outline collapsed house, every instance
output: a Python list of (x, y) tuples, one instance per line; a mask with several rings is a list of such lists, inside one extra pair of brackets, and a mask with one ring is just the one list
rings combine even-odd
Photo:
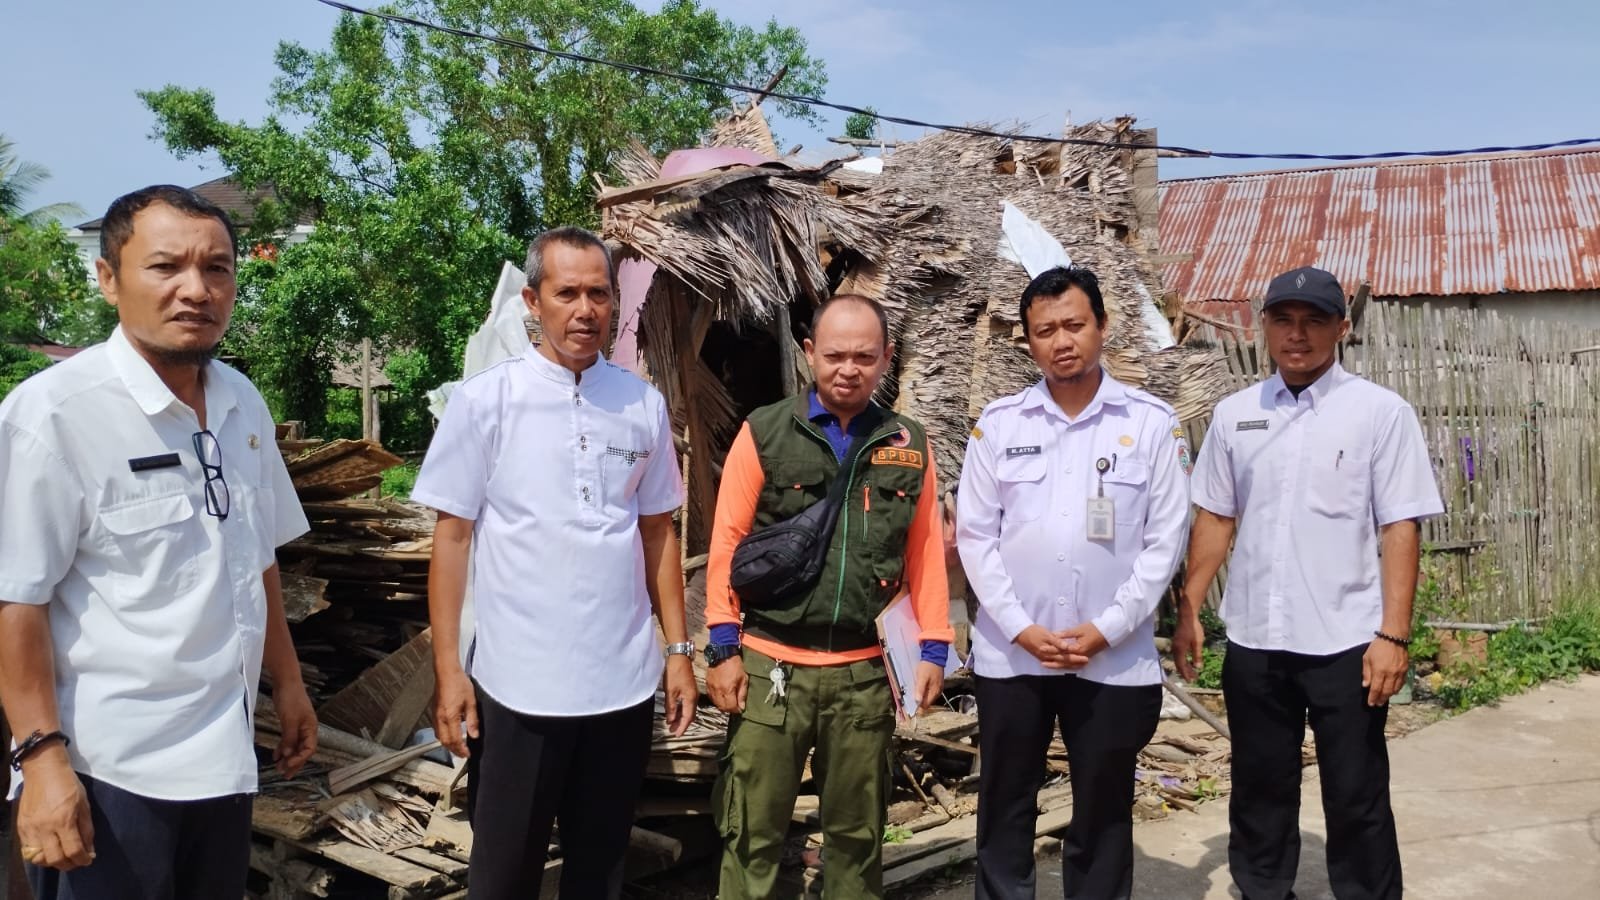
[[(808, 377), (799, 348), (816, 305), (835, 292), (854, 292), (879, 300), (888, 312), (897, 355), (879, 399), (926, 424), (944, 483), (955, 484), (971, 424), (989, 401), (1029, 385), (1039, 377), (1022, 339), (1017, 303), (1030, 278), (1019, 245), (1054, 238), (1075, 263), (1097, 272), (1109, 316), (1105, 361), (1112, 375), (1168, 400), (1185, 420), (1207, 414), (1229, 384), (1219, 358), (1209, 350), (1174, 346), (1159, 304), (1164, 294), (1151, 261), (1153, 224), (1143, 229), (1134, 200), (1135, 151), (1066, 144), (1039, 144), (946, 132), (899, 145), (892, 155), (860, 165), (833, 162), (813, 167), (778, 158), (758, 104), (719, 125), (710, 151), (680, 151), (659, 162), (638, 147), (622, 165), (629, 184), (600, 192), (604, 238), (621, 248), (625, 316), (629, 314), (629, 263), (647, 263), (637, 327), (644, 371), (666, 396), (683, 440), (689, 492), (685, 538), (690, 553), (705, 549), (720, 463), (745, 413), (797, 389)], [(1129, 119), (1074, 128), (1067, 137), (1132, 142), (1138, 138)], [(740, 150), (743, 161), (728, 162), (727, 149)]]

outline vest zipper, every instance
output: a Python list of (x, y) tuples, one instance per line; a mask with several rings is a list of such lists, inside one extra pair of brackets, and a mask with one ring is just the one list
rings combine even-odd
[[(837, 624), (842, 607), (842, 598), (848, 562), (849, 521), (848, 508), (841, 511), (844, 528), (839, 549), (841, 554), (834, 609), (829, 631), (828, 652), (833, 652), (832, 635), (833, 629)], [(862, 446), (856, 457), (857, 461), (875, 444), (891, 437), (898, 432), (893, 431), (882, 433), (874, 437), (863, 438), (867, 443)], [(811, 423), (796, 416), (796, 421), (801, 423), (803, 429), (818, 439), (832, 452), (832, 445), (822, 433), (814, 428)], [(849, 472), (845, 497), (849, 498), (854, 489), (855, 468)], [(856, 448), (852, 446), (846, 454), (847, 459)]]

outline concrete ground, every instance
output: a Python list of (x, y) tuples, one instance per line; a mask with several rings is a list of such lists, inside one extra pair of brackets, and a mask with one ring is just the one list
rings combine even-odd
[[(1590, 676), (1570, 684), (1555, 684), (1439, 723), (1391, 743), (1392, 781), (1408, 897), (1426, 900), (1593, 900), (1600, 897), (1600, 750), (1600, 676)], [(1136, 826), (1135, 897), (1165, 900), (1219, 900), (1239, 897), (1227, 873), (1227, 804), (1211, 802), (1198, 811)], [(1307, 772), (1302, 818), (1303, 840), (1297, 895), (1303, 900), (1331, 899), (1324, 858), (1325, 847), (1316, 771)], [(1060, 897), (1061, 883), (1057, 858), (1040, 860), (1038, 898)], [(966, 900), (974, 895), (968, 882), (931, 896), (927, 900)]]

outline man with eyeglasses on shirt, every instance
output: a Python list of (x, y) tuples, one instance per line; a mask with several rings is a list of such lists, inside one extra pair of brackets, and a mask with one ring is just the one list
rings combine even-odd
[(0, 404), (0, 697), (16, 743), (8, 761), (22, 776), (16, 827), (36, 900), (167, 898), (194, 900), (243, 896), (248, 865), (252, 794), (258, 789), (253, 721), (260, 670), (268, 670), (283, 737), (274, 754), (280, 770), (291, 777), (315, 750), (317, 725), (288, 632), (274, 550), (308, 528), (276, 444), (274, 420), (248, 379), (212, 358), (230, 321), (236, 297), (234, 229), (224, 211), (182, 187), (152, 186), (114, 200), (103, 221), (97, 280), (121, 322), (109, 339), (25, 381)]

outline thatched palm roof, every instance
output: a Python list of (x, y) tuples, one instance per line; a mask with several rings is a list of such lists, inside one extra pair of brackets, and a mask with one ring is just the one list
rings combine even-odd
[[(933, 439), (942, 479), (957, 479), (966, 435), (985, 403), (1030, 384), (1039, 377), (1021, 339), (1016, 304), (1030, 277), (1020, 265), (999, 256), (1002, 201), (1009, 201), (1055, 236), (1075, 260), (1098, 274), (1110, 316), (1106, 363), (1114, 375), (1171, 401), (1185, 418), (1206, 414), (1226, 387), (1226, 374), (1214, 354), (1178, 347), (1160, 351), (1141, 323), (1141, 307), (1161, 294), (1158, 277), (1135, 242), (1130, 153), (1082, 147), (1023, 145), (1000, 139), (941, 133), (899, 147), (876, 176), (839, 167), (739, 166), (673, 179), (659, 179), (659, 165), (640, 150), (623, 166), (631, 185), (602, 192), (605, 236), (628, 253), (651, 260), (661, 267), (641, 317), (646, 363), (688, 433), (690, 448), (691, 544), (709, 521), (717, 469), (739, 415), (724, 384), (699, 359), (701, 344), (714, 319), (777, 332), (781, 343), (793, 345), (788, 315), (841, 290), (877, 297), (888, 310), (899, 359), (885, 398), (925, 423)], [(744, 111), (716, 137), (770, 153), (771, 141)], [(1125, 138), (1131, 121), (1075, 128), (1074, 135)], [(784, 346), (783, 366), (793, 366), (792, 346)]]

